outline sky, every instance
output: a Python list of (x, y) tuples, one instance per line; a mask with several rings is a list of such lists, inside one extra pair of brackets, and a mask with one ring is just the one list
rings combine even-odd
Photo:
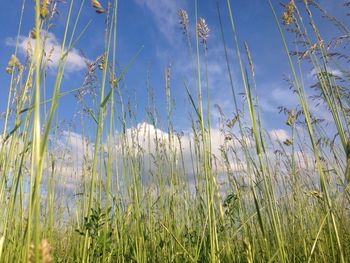
[[(194, 93), (194, 88), (191, 84), (192, 69), (185, 38), (177, 14), (178, 9), (186, 9), (189, 15), (191, 40), (193, 46), (195, 28), (194, 1), (188, 0), (120, 0), (118, 8), (117, 47), (117, 63), (120, 68), (124, 68), (141, 47), (142, 51), (126, 73), (123, 90), (136, 97), (137, 116), (136, 123), (147, 121), (146, 107), (148, 100), (146, 84), (148, 76), (150, 85), (155, 91), (155, 102), (157, 106), (161, 123), (166, 126), (166, 108), (164, 71), (167, 66), (171, 65), (171, 95), (176, 104), (173, 113), (174, 126), (176, 130), (190, 131), (190, 112), (194, 113), (184, 86), (184, 81), (190, 85), (190, 90)], [(297, 97), (289, 89), (284, 77), (290, 75), (290, 70), (279, 33), (268, 2), (264, 0), (237, 0), (231, 2), (232, 9), (244, 62), (247, 64), (243, 47), (244, 40), (249, 44), (256, 72), (257, 91), (261, 108), (263, 126), (269, 131), (285, 131), (285, 116), (279, 114), (278, 106), (295, 107), (298, 103)], [(235, 115), (221, 36), (217, 8), (217, 1), (220, 7), (234, 86), (237, 94), (243, 93), (226, 2), (222, 0), (198, 0), (198, 15), (206, 20), (210, 30), (207, 46), (209, 89), (212, 107), (211, 114), (213, 127), (217, 126), (219, 113), (213, 105), (218, 104), (230, 119)], [(89, 1), (85, 1), (77, 28), (79, 33), (90, 22), (86, 31), (70, 53), (61, 88), (62, 93), (77, 88), (82, 84), (86, 70), (85, 60), (93, 60), (103, 53), (105, 15), (96, 14)], [(7, 4), (0, 9), (0, 23), (2, 27), (0, 31), (0, 112), (4, 112), (6, 108), (10, 77), (5, 71), (9, 59), (14, 52), (21, 11), (22, 1), (18, 0)], [(50, 94), (57, 65), (57, 58), (63, 35), (70, 0), (58, 4), (59, 14), (54, 18), (51, 33), (49, 34), (48, 45), (54, 48), (50, 68), (47, 73), (47, 93)], [(72, 93), (61, 98), (58, 110), (60, 119), (73, 125), (68, 128), (80, 133), (82, 128), (79, 122), (78, 114), (83, 108)], [(18, 56), (23, 62), (29, 33), (34, 25), (34, 12), (33, 1), (25, 0), (24, 13), (19, 35)], [(321, 3), (332, 15), (345, 17), (347, 10), (342, 7), (343, 0), (322, 0)], [(337, 34), (333, 26), (319, 18), (319, 25), (327, 37)], [(312, 84), (314, 80), (310, 67), (305, 64), (305, 84)], [(312, 107), (317, 115), (330, 121), (330, 115), (325, 109)], [(91, 136), (94, 132), (94, 124), (91, 118), (85, 124)], [(272, 1), (280, 18), (283, 10), (278, 1)], [(80, 0), (73, 4), (73, 20), (78, 11)], [(239, 105), (245, 104), (242, 96), (238, 94)], [(100, 0), (102, 6), (107, 7), (107, 0)], [(202, 52), (202, 68), (204, 68), (204, 57)], [(291, 35), (287, 34), (287, 39), (291, 41)], [(0, 127), (4, 126), (1, 119)]]

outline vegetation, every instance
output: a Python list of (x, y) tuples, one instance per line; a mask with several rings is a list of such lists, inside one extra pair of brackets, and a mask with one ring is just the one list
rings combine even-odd
[[(254, 62), (247, 42), (242, 46), (237, 34), (231, 0), (223, 1), (217, 4), (217, 10), (230, 85), (235, 112), (230, 118), (216, 105), (220, 114), (217, 130), (212, 127), (212, 107), (209, 93), (207, 44), (210, 29), (205, 20), (198, 16), (198, 0), (194, 0), (195, 41), (191, 35), (191, 17), (186, 10), (179, 10), (178, 15), (188, 48), (188, 59), (194, 77), (184, 81), (183, 88), (188, 96), (192, 129), (188, 135), (174, 130), (173, 117), (174, 102), (171, 93), (171, 69), (167, 66), (164, 76), (167, 119), (163, 126), (159, 120), (154, 91), (147, 80), (148, 101), (146, 118), (148, 123), (137, 124), (132, 92), (124, 89), (124, 76), (136, 60), (142, 48), (131, 58), (126, 68), (118, 68), (116, 61), (116, 55), (118, 0), (113, 0), (104, 7), (98, 0), (67, 1), (68, 11), (63, 14), (66, 24), (54, 81), (49, 83), (46, 74), (51, 53), (47, 51), (48, 39), (56, 14), (62, 3), (57, 0), (35, 0), (35, 23), (31, 32), (25, 60), (18, 55), (18, 44), (22, 29), (24, 11), (22, 7), (15, 51), (8, 63), (6, 70), (10, 79), (7, 108), (4, 114), (0, 153), (0, 262), (320, 262), (348, 262), (350, 258), (350, 146), (349, 133), (350, 117), (349, 80), (347, 48), (350, 32), (343, 22), (331, 16), (314, 0), (292, 1), (282, 5), (286, 12), (279, 14), (271, 0), (267, 1), (280, 33), (291, 75), (286, 79), (291, 91), (298, 95), (300, 105), (292, 110), (281, 106), (291, 137), (275, 141), (263, 126), (255, 76)], [(81, 13), (86, 9), (105, 17), (104, 49), (95, 61), (87, 61), (87, 72), (81, 87), (67, 92), (61, 92), (61, 86), (69, 54), (88, 29), (88, 23), (81, 32), (77, 30)], [(82, 107), (81, 135), (62, 129), (57, 111), (61, 97), (74, 94)], [(241, 101), (234, 83), (227, 48), (231, 46), (235, 49), (244, 94)], [(324, 16), (322, 21), (332, 23), (340, 34), (336, 39), (324, 39), (315, 14)], [(309, 109), (315, 99), (331, 114), (332, 120), (327, 122), (315, 118)], [(222, 20), (223, 15), (228, 18), (234, 42), (226, 43)], [(310, 87), (305, 85), (305, 64), (312, 67), (316, 83)], [(83, 128), (87, 118), (93, 121), (95, 128), (91, 139)], [(67, 148), (62, 138), (78, 143), (80, 151), (74, 152)], [(223, 139), (219, 145), (214, 139), (217, 131)], [(350, 2), (344, 2), (344, 8), (349, 8)]]

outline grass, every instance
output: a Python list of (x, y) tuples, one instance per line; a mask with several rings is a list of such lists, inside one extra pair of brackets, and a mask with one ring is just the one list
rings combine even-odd
[[(191, 134), (181, 134), (174, 129), (174, 100), (171, 83), (172, 74), (170, 65), (164, 71), (166, 119), (164, 126), (159, 118), (155, 92), (147, 79), (147, 123), (137, 123), (136, 100), (132, 91), (125, 91), (125, 75), (142, 51), (137, 51), (125, 68), (119, 68), (116, 63), (117, 49), (118, 0), (111, 1), (106, 7), (96, 0), (77, 3), (70, 1), (65, 18), (66, 23), (53, 86), (49, 88), (46, 74), (48, 67), (47, 41), (59, 2), (46, 0), (36, 0), (35, 22), (32, 32), (34, 47), (29, 47), (25, 63), (18, 54), (18, 43), (22, 30), (25, 0), (22, 4), (15, 51), (6, 68), (10, 81), (0, 149), (0, 262), (319, 262), (347, 262), (350, 257), (350, 240), (349, 189), (350, 171), (349, 128), (348, 61), (346, 53), (349, 31), (344, 23), (330, 15), (315, 1), (289, 2), (284, 5), (285, 13), (277, 13), (275, 5), (268, 1), (290, 69), (291, 77), (286, 80), (299, 99), (299, 105), (292, 110), (281, 106), (291, 137), (283, 141), (273, 139), (263, 126), (261, 107), (257, 93), (260, 84), (256, 81), (253, 57), (247, 43), (241, 44), (235, 22), (233, 3), (229, 0), (216, 6), (229, 82), (235, 114), (230, 118), (217, 106), (220, 116), (217, 127), (212, 127), (212, 110), (208, 73), (209, 62), (208, 57), (209, 26), (198, 14), (198, 0), (194, 0), (195, 39), (191, 37), (190, 18), (185, 9), (178, 12), (185, 36), (192, 79), (182, 82), (190, 104)], [(66, 92), (60, 92), (69, 53), (88, 30), (89, 23), (78, 33), (81, 14), (89, 4), (90, 11), (94, 9), (98, 15), (105, 16), (104, 49), (96, 60), (87, 62), (88, 69), (82, 86)], [(84, 110), (81, 116), (81, 136), (75, 135), (74, 130), (62, 130), (57, 112), (62, 97), (75, 94)], [(322, 28), (314, 17), (318, 11), (341, 32), (337, 39), (329, 41), (322, 36)], [(328, 111), (332, 119), (327, 125), (313, 116), (310, 106), (315, 96)], [(228, 49), (231, 45), (235, 49), (242, 87), (235, 86)], [(305, 64), (312, 67), (317, 83), (310, 88), (305, 83)], [(82, 150), (75, 152), (66, 147), (62, 138), (73, 140)], [(92, 121), (95, 130), (91, 139), (85, 129), (87, 121)], [(230, 28), (234, 43), (227, 43), (224, 27)], [(217, 132), (223, 140), (219, 146), (214, 138)], [(238, 90), (244, 90), (243, 100), (239, 101)], [(337, 50), (338, 45), (345, 45), (344, 54)], [(229, 25), (223, 25), (223, 16), (229, 19)], [(332, 72), (333, 67), (342, 73), (337, 75)]]

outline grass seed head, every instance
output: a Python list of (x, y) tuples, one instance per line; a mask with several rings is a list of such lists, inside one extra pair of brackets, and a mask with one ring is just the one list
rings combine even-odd
[(6, 68), (6, 72), (9, 74), (11, 74), (14, 69), (16, 68), (20, 71), (24, 70), (23, 69), (23, 65), (20, 62), (18, 58), (13, 54), (10, 59)]
[(286, 25), (290, 25), (293, 21), (294, 17), (294, 0), (289, 0), (291, 1), (287, 4), (286, 9), (282, 16), (283, 23)]
[(32, 39), (36, 39), (38, 37), (38, 33), (36, 28), (33, 28), (30, 32), (30, 36)]
[(180, 23), (182, 25), (184, 32), (185, 33), (187, 34), (188, 33), (188, 29), (189, 23), (188, 14), (186, 10), (182, 9), (179, 9), (177, 13), (180, 20), (179, 24)]
[(101, 14), (105, 12), (104, 9), (96, 9), (96, 13)]
[(198, 35), (202, 43), (205, 44), (207, 43), (207, 38), (208, 40), (210, 30), (204, 18), (199, 18), (199, 20), (197, 24), (197, 29)]
[(289, 139), (285, 139), (287, 140), (283, 141), (283, 144), (287, 146), (289, 146), (293, 144), (293, 142)]
[(98, 0), (91, 0), (91, 3), (96, 12), (97, 13), (99, 14), (104, 13), (104, 10), (101, 4)]
[(40, 15), (41, 19), (43, 19), (44, 20), (47, 16), (49, 12), (49, 10), (50, 0), (43, 0), (41, 3), (40, 11)]
[[(49, 263), (53, 262), (53, 258), (51, 254), (51, 247), (47, 239), (43, 239), (40, 244), (39, 247), (40, 262), (45, 263)], [(30, 263), (34, 263), (35, 261), (34, 247), (33, 243), (30, 247), (28, 256), (28, 260)]]
[(246, 51), (246, 52), (248, 59), (249, 64), (253, 77), (255, 76), (255, 73), (253, 61), (251, 55), (249, 48), (249, 47), (246, 41), (245, 40), (244, 44)]
[(296, 119), (296, 114), (294, 109), (292, 109), (288, 114), (287, 122), (285, 123), (289, 126), (292, 126), (294, 123)]
[(98, 64), (98, 68), (101, 70), (103, 70), (105, 65), (105, 57), (103, 54), (100, 58), (100, 63)]

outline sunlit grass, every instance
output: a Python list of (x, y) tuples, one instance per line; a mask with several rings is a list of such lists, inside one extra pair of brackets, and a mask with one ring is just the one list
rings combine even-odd
[[(290, 67), (291, 76), (288, 83), (299, 99), (299, 105), (293, 109), (281, 108), (286, 120), (285, 127), (291, 138), (276, 141), (263, 125), (261, 107), (258, 96), (259, 84), (256, 79), (253, 54), (248, 43), (240, 40), (235, 21), (234, 3), (229, 0), (216, 6), (227, 72), (229, 83), (226, 94), (232, 94), (233, 116), (227, 117), (219, 105), (212, 106), (208, 76), (210, 26), (198, 13), (200, 1), (194, 0), (194, 15), (184, 10), (178, 11), (180, 26), (185, 36), (191, 79), (181, 81), (189, 103), (190, 132), (184, 135), (174, 129), (174, 100), (171, 83), (172, 73), (170, 65), (164, 69), (164, 86), (166, 121), (160, 120), (154, 90), (146, 78), (147, 112), (142, 114), (136, 110), (137, 99), (132, 90), (125, 89), (125, 76), (144, 48), (138, 49), (124, 68), (117, 66), (117, 46), (118, 0), (112, 1), (105, 6), (99, 1), (69, 1), (67, 13), (62, 15), (66, 22), (53, 86), (49, 88), (46, 74), (51, 54), (47, 50), (47, 40), (57, 9), (63, 3), (46, 0), (35, 0), (35, 23), (29, 35), (31, 39), (25, 59), (18, 54), (19, 36), (23, 35), (22, 28), (25, 1), (23, 1), (15, 49), (5, 70), (10, 80), (0, 151), (0, 262), (322, 262), (347, 262), (350, 256), (349, 180), (350, 176), (349, 111), (349, 73), (345, 71), (349, 60), (344, 61), (349, 33), (346, 26), (334, 18), (330, 21), (340, 28), (342, 33), (336, 41), (324, 39), (312, 12), (324, 12), (321, 6), (310, 1), (284, 3), (285, 12), (278, 13), (275, 5), (268, 1), (280, 35), (281, 49), (285, 50), (285, 61)], [(80, 16), (86, 7), (93, 15), (105, 17), (105, 28), (100, 28), (104, 38), (104, 48), (94, 61), (86, 61), (87, 71), (82, 86), (62, 93), (61, 88), (69, 53), (89, 29), (89, 22), (79, 32)], [(62, 97), (75, 95), (82, 108), (79, 134), (61, 127), (58, 111)], [(310, 108), (316, 95), (333, 118), (328, 126), (314, 117)], [(235, 87), (228, 47), (234, 50), (242, 87)], [(307, 62), (312, 67), (317, 83), (312, 91), (305, 83), (304, 66)], [(67, 140), (73, 140), (79, 152), (66, 147)], [(344, 42), (344, 55), (332, 50)], [(144, 115), (148, 123), (137, 123), (137, 115)], [(220, 120), (213, 120), (214, 107), (220, 112)], [(93, 123), (94, 132), (86, 131), (87, 123)], [(333, 74), (334, 65), (342, 72), (340, 76)], [(224, 28), (229, 28), (231, 35), (226, 37)], [(223, 25), (223, 17), (228, 18), (229, 24)], [(290, 35), (296, 40), (289, 43)], [(220, 146), (215, 135), (221, 138)]]

